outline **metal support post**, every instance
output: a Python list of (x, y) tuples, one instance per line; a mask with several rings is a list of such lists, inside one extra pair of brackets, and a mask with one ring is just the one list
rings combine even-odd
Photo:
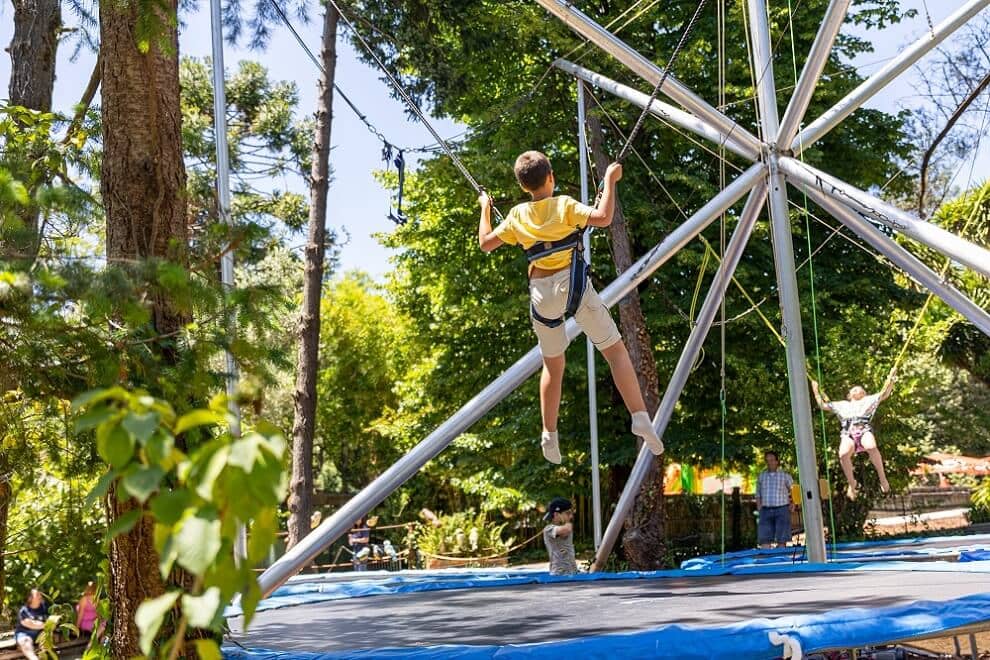
[(804, 116), (831, 52), (834, 41), (843, 23), (851, 0), (831, 0), (802, 71), (801, 75), (782, 120), (775, 142), (779, 145), (788, 145), (793, 139)]
[[(704, 120), (671, 105), (655, 99), (650, 106), (650, 112), (656, 117), (707, 139), (719, 146), (724, 145), (726, 149), (751, 161), (759, 159), (760, 151), (743, 144), (723, 133)], [(559, 59), (554, 62), (555, 67), (603, 90), (640, 108), (644, 108), (649, 100), (649, 95), (615, 81), (605, 76), (566, 60)]]
[[(769, 176), (769, 192), (774, 256), (782, 316), (790, 398), (800, 480), (803, 495), (801, 503), (805, 526), (806, 545), (809, 561), (819, 563), (826, 562), (824, 530), (810, 399), (808, 388), (800, 306), (785, 181), (778, 169), (775, 147), (768, 154)], [(757, 77), (760, 118), (765, 135), (777, 135), (779, 129), (769, 31), (764, 0), (748, 0), (755, 64), (761, 75)]]
[[(541, 364), (540, 350), (535, 347), (464, 405), (427, 437), (334, 513), (271, 566), (266, 569), (258, 579), (263, 596), (269, 596), (275, 589), (308, 564), (321, 552), (349, 530), (354, 521), (370, 511), (417, 472), (456, 438), (470, 427), (538, 370)], [(630, 267), (600, 293), (606, 306), (611, 307), (647, 278), (759, 182), (765, 169), (761, 163), (742, 172), (735, 180)], [(573, 339), (581, 332), (573, 318), (564, 324), (568, 338)]]
[(857, 213), (813, 187), (799, 184), (799, 188), (805, 191), (812, 200), (866, 241), (876, 250), (927, 289), (931, 291), (985, 334), (990, 335), (990, 315), (978, 305), (957, 289), (946, 283), (943, 278), (878, 229), (870, 222)]
[(791, 150), (797, 155), (831, 130), (850, 114), (860, 107), (877, 93), (985, 7), (990, 5), (990, 0), (970, 0), (914, 43), (848, 94), (834, 106), (800, 132), (791, 143)]
[(965, 265), (990, 279), (990, 251), (955, 235), (932, 223), (925, 222), (857, 188), (811, 166), (790, 158), (780, 158), (780, 167), (788, 179), (817, 189), (855, 211), (883, 224)]
[[(589, 408), (590, 461), (591, 465), (592, 487), (593, 538), (596, 550), (601, 542), (601, 501), (600, 470), (596, 380), (595, 348), (592, 341), (586, 337), (588, 402)], [(576, 82), (577, 94), (577, 112), (581, 203), (589, 204), (588, 169), (588, 153), (585, 112), (585, 95), (584, 84), (579, 78)], [(590, 238), (593, 228), (589, 228), (584, 234), (584, 254), (589, 267), (593, 264)]]
[[(727, 287), (743, 253), (766, 197), (766, 186), (761, 182), (751, 191), (735, 231), (683, 349), (653, 421), (653, 425), (661, 439), (671, 419), (676, 405), (722, 302)], [(641, 449), (610, 520), (592, 566), (592, 571), (602, 570), (612, 551), (625, 521), (629, 514), (644, 482), (653, 468), (655, 457), (645, 444)]]
[[(652, 85), (657, 85), (662, 75), (662, 69), (630, 47), (604, 28), (574, 7), (572, 3), (565, 0), (536, 0), (539, 4), (556, 16), (575, 32), (589, 40)], [(755, 152), (761, 149), (760, 141), (744, 128), (713, 107), (672, 76), (667, 76), (661, 91), (695, 115), (711, 124), (724, 134), (729, 135)]]
[[(229, 184), (229, 156), (227, 134), (223, 39), (220, 0), (211, 0), (212, 66), (214, 93), (214, 129), (216, 148), (216, 171), (218, 214), (221, 220), (228, 228), (232, 226), (230, 189)], [(239, 376), (237, 363), (228, 348), (225, 352), (225, 362), (227, 371), (226, 388), (231, 419), (230, 430), (234, 437), (239, 437), (241, 416), (237, 400), (237, 392)], [(225, 248), (221, 257), (221, 282), (226, 296), (235, 285), (233, 251)], [(236, 557), (240, 559), (247, 556), (246, 528), (242, 526), (238, 530), (234, 551)], [(232, 335), (236, 333), (234, 314), (228, 311), (226, 316), (227, 332)]]

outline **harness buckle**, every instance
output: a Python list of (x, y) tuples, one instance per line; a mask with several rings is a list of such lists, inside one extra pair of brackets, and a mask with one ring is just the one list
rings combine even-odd
[(553, 243), (548, 241), (543, 242), (544, 249), (549, 250), (553, 248)]

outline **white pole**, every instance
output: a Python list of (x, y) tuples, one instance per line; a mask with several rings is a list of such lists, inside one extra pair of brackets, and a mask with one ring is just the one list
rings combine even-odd
[[(308, 564), (322, 551), (349, 530), (354, 521), (370, 511), (438, 454), (451, 442), (481, 418), (540, 368), (541, 360), (539, 348), (535, 347), (463, 406), (428, 436), (339, 509), (259, 576), (259, 585), (264, 596), (270, 595), (275, 589)], [(748, 169), (617, 278), (600, 293), (606, 306), (611, 307), (647, 278), (752, 188), (762, 176), (765, 169), (761, 163)], [(573, 318), (565, 324), (568, 339), (573, 339), (581, 332)]]
[[(769, 177), (769, 191), (774, 258), (781, 307), (791, 409), (801, 488), (803, 493), (801, 504), (804, 518), (807, 554), (810, 562), (821, 563), (826, 561), (823, 520), (810, 397), (808, 387), (800, 305), (785, 181), (778, 168), (776, 150), (768, 153)], [(759, 114), (765, 135), (776, 135), (779, 129), (769, 30), (764, 0), (748, 0), (754, 56), (758, 77)]]
[[(223, 40), (220, 0), (211, 0), (212, 66), (214, 93), (214, 128), (216, 148), (218, 213), (221, 221), (228, 227), (232, 226), (227, 133)], [(224, 352), (227, 372), (226, 388), (231, 419), (231, 432), (234, 437), (240, 436), (240, 411), (236, 400), (239, 375), (235, 359), (229, 349)], [(221, 256), (221, 282), (226, 295), (235, 287), (233, 250), (228, 247)], [(235, 556), (240, 559), (247, 556), (246, 527), (240, 526), (234, 548)], [(231, 338), (236, 331), (234, 315), (228, 311), (226, 318), (227, 330)]]
[(971, 0), (914, 43), (848, 94), (834, 106), (800, 132), (791, 143), (791, 148), (796, 155), (807, 148), (831, 130), (850, 114), (860, 107), (874, 95), (984, 8), (990, 4), (990, 0)]
[(985, 334), (990, 336), (990, 314), (957, 289), (946, 283), (940, 275), (928, 267), (895, 241), (891, 239), (860, 215), (813, 187), (799, 184), (799, 187), (807, 193), (811, 199), (869, 243), (879, 252), (926, 288), (934, 293)]
[(953, 234), (932, 223), (925, 222), (857, 188), (813, 167), (792, 158), (780, 158), (780, 168), (789, 179), (819, 190), (855, 211), (881, 223), (965, 265), (990, 279), (990, 251)]
[[(589, 423), (592, 487), (593, 529), (594, 544), (596, 549), (601, 545), (601, 498), (599, 444), (597, 408), (595, 349), (592, 341), (586, 337), (588, 402), (589, 408)], [(588, 169), (588, 154), (585, 113), (585, 96), (584, 83), (580, 80), (576, 80), (577, 94), (577, 109), (581, 203), (589, 204)], [(592, 255), (590, 238), (593, 228), (589, 228), (584, 234), (584, 252), (589, 268), (592, 263)]]
[(783, 118), (775, 141), (776, 145), (788, 145), (794, 137), (803, 118), (830, 55), (834, 41), (843, 23), (851, 0), (831, 0), (822, 23), (802, 71), (801, 75)]
[[(652, 424), (659, 436), (663, 436), (672, 416), (677, 403), (721, 304), (727, 287), (748, 241), (766, 196), (766, 186), (761, 182), (751, 191), (735, 231), (683, 349)], [(592, 570), (597, 571), (603, 568), (617, 540), (620, 531), (646, 478), (650, 474), (655, 458), (649, 448), (644, 445), (641, 449), (608, 525), (601, 545), (597, 550)]]
[[(664, 71), (577, 9), (568, 0), (536, 0), (539, 4), (556, 16), (571, 29), (614, 57), (621, 63), (650, 84), (657, 85)], [(670, 74), (665, 80), (661, 91), (692, 113), (711, 124), (724, 134), (729, 135), (757, 153), (762, 148), (759, 140), (744, 128), (706, 102)]]
[[(694, 115), (659, 100), (655, 100), (650, 106), (650, 113), (655, 116), (707, 139), (719, 146), (725, 146), (728, 150), (753, 162), (759, 158), (759, 151), (741, 143), (729, 136), (721, 132), (710, 124)], [(559, 59), (554, 62), (555, 67), (610, 93), (643, 109), (649, 100), (649, 95), (615, 81), (603, 75), (566, 60)]]

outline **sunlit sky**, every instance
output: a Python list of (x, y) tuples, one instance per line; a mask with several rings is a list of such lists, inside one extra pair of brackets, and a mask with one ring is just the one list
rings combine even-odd
[[(371, 235), (392, 230), (393, 224), (387, 219), (388, 197), (372, 173), (382, 167), (380, 143), (338, 97), (335, 102), (331, 160), (336, 174), (330, 193), (328, 223), (351, 237), (340, 253), (342, 270), (361, 269), (378, 278), (389, 270), (388, 253)], [(420, 123), (408, 119), (401, 102), (393, 99), (375, 71), (359, 61), (349, 42), (340, 39), (337, 84), (393, 143), (407, 147), (433, 143), (432, 137)], [(225, 55), (228, 70), (240, 60), (253, 58), (267, 67), (273, 80), (292, 80), (298, 85), (301, 111), (309, 114), (315, 106), (315, 88), (318, 72), (288, 31), (277, 26), (267, 50), (261, 53), (227, 45)], [(875, 53), (864, 55), (859, 63), (880, 62), (861, 69), (865, 76), (880, 68), (882, 62), (928, 31), (924, 0), (904, 0), (902, 7), (918, 9), (918, 16), (892, 28), (868, 36), (877, 48)], [(78, 100), (93, 68), (94, 55), (83, 52), (75, 62), (70, 61), (70, 47), (60, 49), (54, 103), (56, 109), (68, 111)], [(211, 48), (208, 3), (201, 0), (198, 12), (185, 17), (180, 39), (181, 54), (200, 57), (209, 56)], [(919, 73), (913, 69), (879, 94), (867, 105), (889, 112), (919, 104), (915, 87)], [(983, 179), (990, 152), (987, 145), (974, 158), (975, 167), (964, 167), (959, 182), (965, 184), (971, 175), (974, 182)], [(316, 16), (307, 24), (294, 19), (299, 32), (315, 53), (319, 51), (320, 17)], [(960, 0), (927, 3), (927, 8), (935, 24), (964, 3)], [(8, 44), (12, 33), (12, 9), (4, 2), (0, 7), (0, 44)], [(461, 127), (448, 120), (437, 120), (435, 126), (443, 136), (459, 134)], [(5, 96), (10, 64), (8, 56), (0, 56), (1, 95)], [(304, 192), (303, 181), (296, 179), (272, 183), (281, 188)]]

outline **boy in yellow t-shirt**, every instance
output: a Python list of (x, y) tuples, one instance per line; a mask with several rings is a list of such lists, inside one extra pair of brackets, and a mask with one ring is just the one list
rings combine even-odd
[[(557, 426), (567, 343), (563, 320), (564, 311), (572, 312), (578, 324), (607, 360), (615, 383), (632, 417), (632, 433), (642, 438), (654, 454), (662, 454), (663, 446), (653, 427), (627, 350), (608, 310), (586, 277), (583, 261), (571, 263), (580, 247), (580, 234), (586, 226), (603, 227), (611, 224), (615, 208), (616, 185), (623, 173), (619, 163), (610, 164), (605, 174), (604, 191), (595, 209), (566, 196), (554, 196), (555, 179), (549, 160), (539, 151), (527, 151), (517, 158), (514, 170), (519, 185), (530, 194), (532, 201), (515, 206), (500, 225), (493, 229), (491, 223), (491, 199), (484, 193), (478, 197), (480, 205), (479, 244), (483, 251), (489, 252), (505, 244), (520, 245), (530, 257), (531, 316), (543, 359), (540, 389), (543, 426), (541, 445), (545, 458), (552, 463), (561, 463)], [(583, 294), (570, 296), (571, 289), (579, 293), (583, 287)]]

